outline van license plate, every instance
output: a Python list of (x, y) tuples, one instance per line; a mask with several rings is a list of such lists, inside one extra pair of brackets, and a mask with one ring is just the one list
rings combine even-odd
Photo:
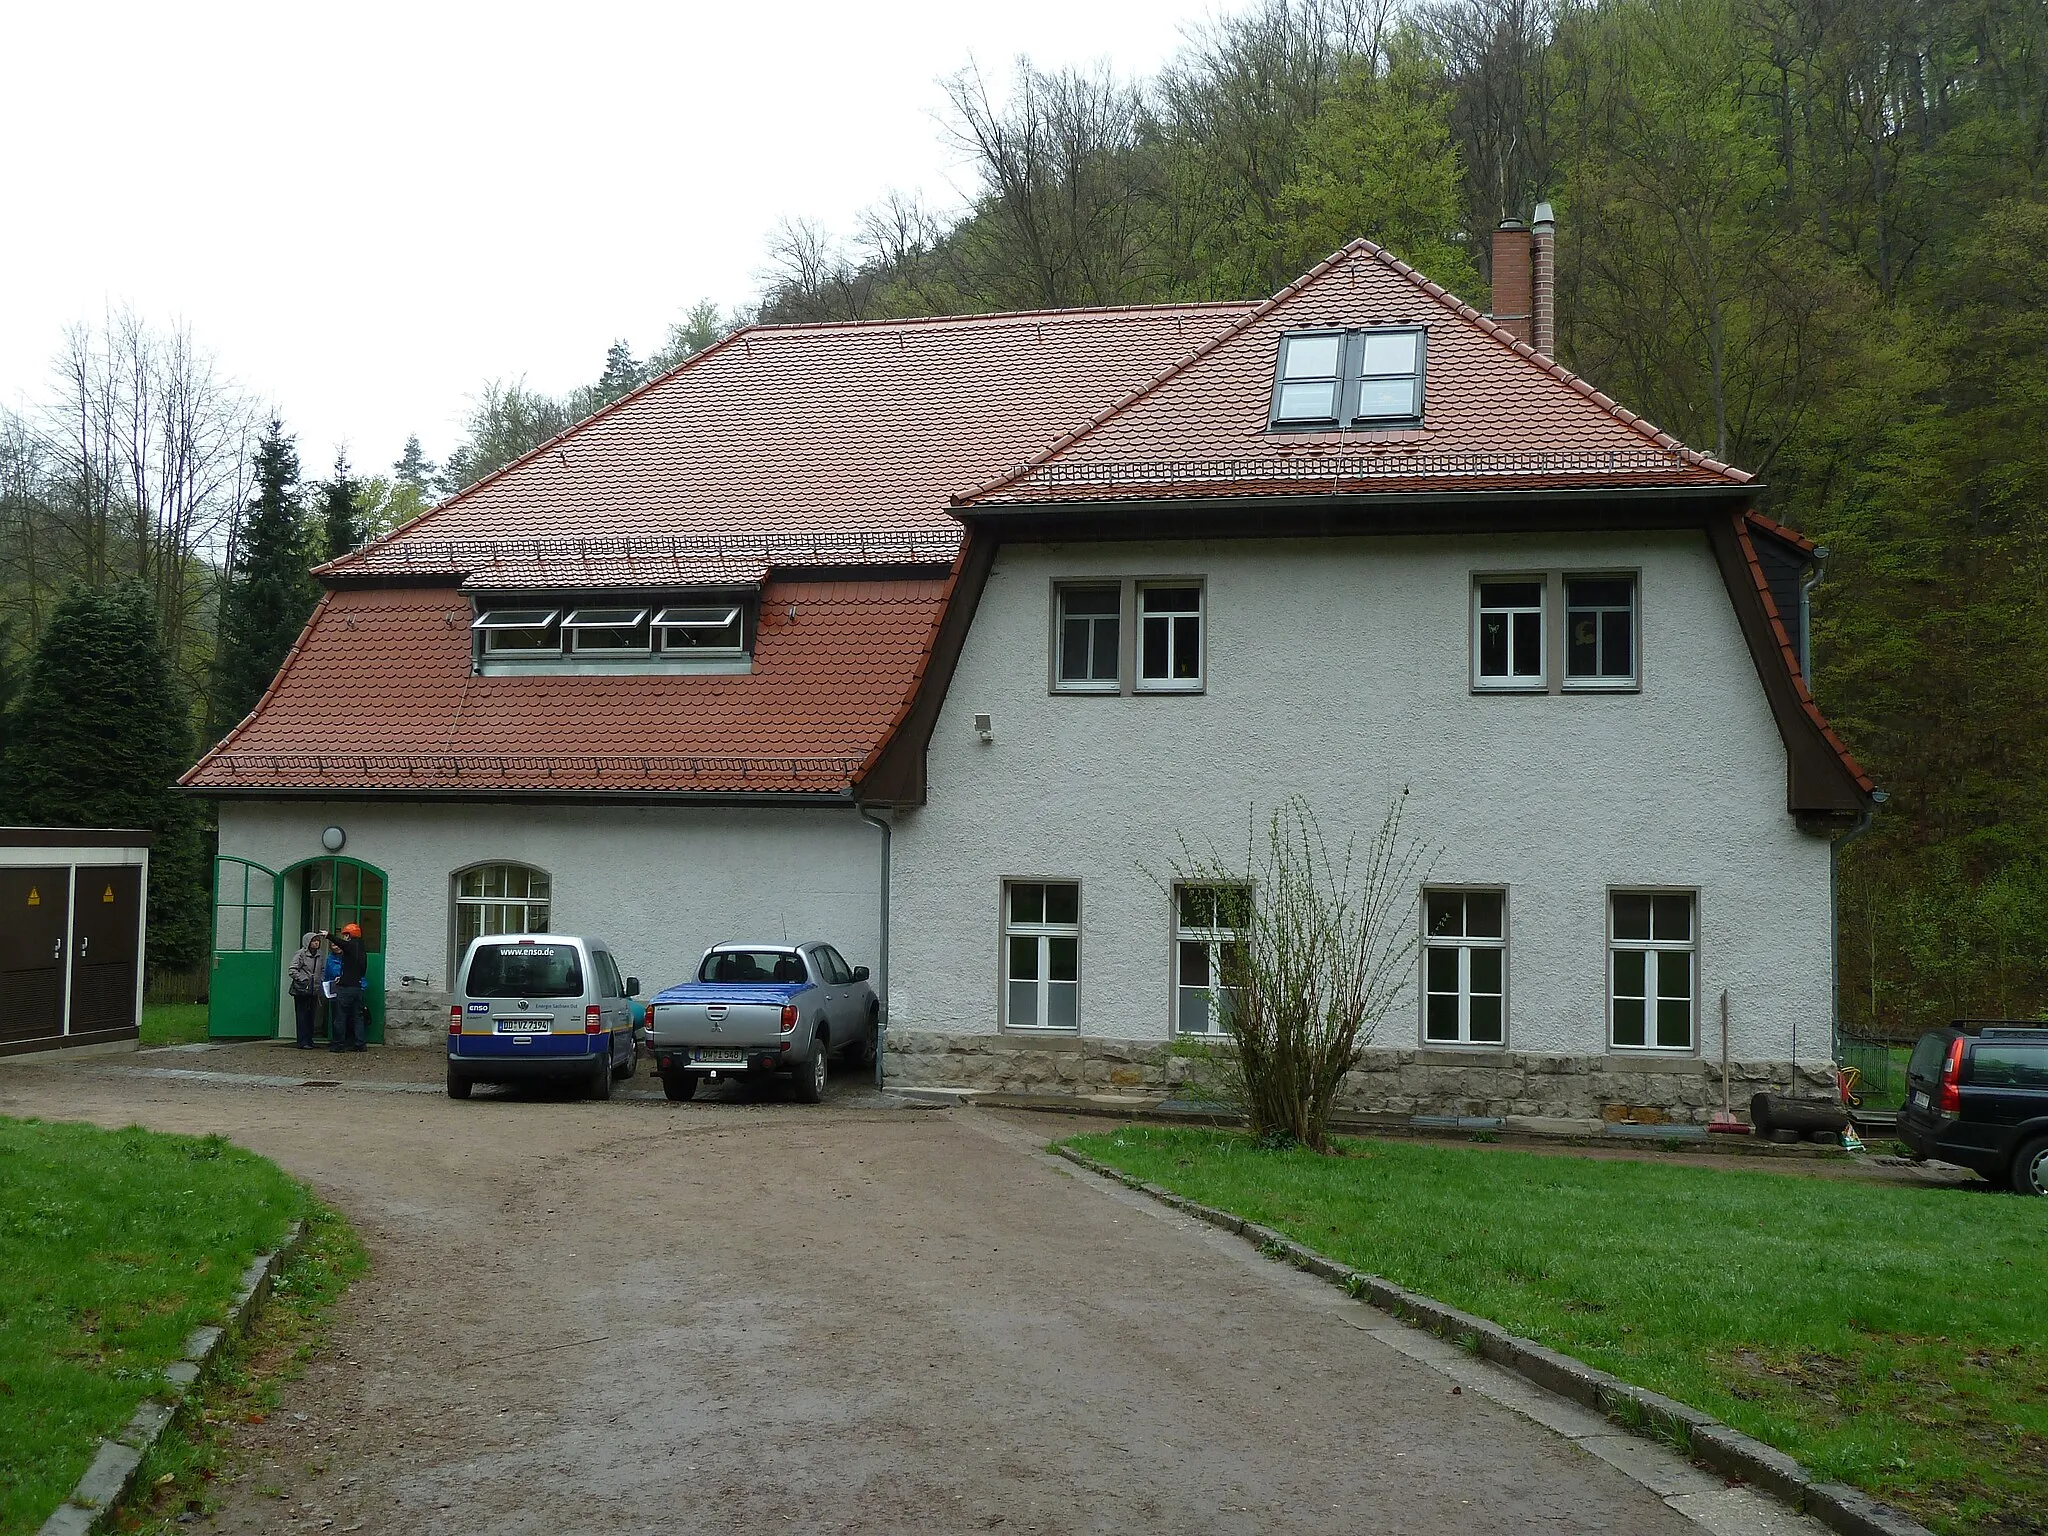
[(528, 1017), (506, 1018), (501, 1017), (494, 1020), (497, 1033), (514, 1034), (527, 1034), (546, 1033), (552, 1030), (552, 1017)]
[(745, 1058), (744, 1050), (727, 1048), (693, 1049), (692, 1057), (693, 1061), (705, 1063), (743, 1063)]
[(1930, 1103), (1929, 1097), (1925, 1092), (1915, 1091), (1912, 1095), (1912, 1101), (1914, 1108), (1925, 1109), (1929, 1107)]

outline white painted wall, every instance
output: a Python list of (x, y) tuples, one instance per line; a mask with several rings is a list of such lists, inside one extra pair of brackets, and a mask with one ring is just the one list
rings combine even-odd
[[(599, 936), (612, 946), (623, 969), (654, 990), (686, 979), (709, 944), (734, 939), (826, 938), (854, 964), (876, 963), (881, 834), (846, 807), (777, 808), (507, 805), (436, 801), (397, 803), (226, 800), (220, 804), (220, 853), (280, 869), (321, 854), (320, 831), (337, 824), (348, 834), (343, 854), (384, 869), (388, 880), (387, 990), (396, 1003), (402, 975), (432, 978), (425, 991), (439, 998), (449, 987), (454, 872), (476, 863), (509, 860), (537, 866), (552, 876), (552, 926), (558, 931)], [(298, 937), (296, 910), (288, 900), (284, 926), (287, 953)]]
[[(1509, 886), (1509, 1047), (1594, 1054), (1605, 1050), (1605, 893), (1611, 886), (1674, 885), (1699, 889), (1701, 1041), (1718, 1053), (1718, 992), (1728, 988), (1736, 1057), (1786, 1059), (1825, 1051), (1830, 1007), (1828, 844), (1799, 833), (1785, 807), (1785, 756), (1724, 586), (1701, 535), (1639, 534), (1005, 547), (993, 569), (929, 751), (929, 805), (898, 818), (892, 935), (892, 1028), (970, 1033), (997, 1029), (1000, 884), (1005, 877), (1057, 877), (1082, 881), (1081, 1032), (1148, 1042), (1169, 1037), (1171, 911), (1153, 876), (1168, 877), (1181, 839), (1240, 853), (1248, 821), (1294, 793), (1306, 796), (1331, 836), (1369, 838), (1392, 792), (1410, 784), (1408, 828), (1441, 849), (1435, 879)], [(1639, 568), (1643, 690), (1629, 695), (1483, 696), (1470, 691), (1470, 582), (1475, 571)], [(1203, 575), (1210, 633), (1205, 694), (1058, 696), (1048, 690), (1050, 588), (1056, 578)], [(1376, 1043), (1413, 1046), (1420, 1038), (1419, 1001), (1411, 994)], [(974, 713), (993, 716), (994, 743), (977, 740)]]

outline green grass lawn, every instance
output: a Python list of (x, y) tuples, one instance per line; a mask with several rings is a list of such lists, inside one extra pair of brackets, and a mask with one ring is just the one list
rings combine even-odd
[(2048, 1528), (2048, 1202), (1969, 1188), (1911, 1188), (1654, 1161), (1619, 1161), (1400, 1142), (1345, 1142), (1346, 1157), (1262, 1150), (1238, 1133), (1133, 1126), (1067, 1144), (1127, 1172), (1275, 1228), (1333, 1257), (1474, 1313), (1710, 1413), (1795, 1456), (1822, 1476), (1852, 1482), (1944, 1531), (1980, 1536)]
[(65, 1496), (88, 1465), (99, 1437), (120, 1427), (161, 1383), (161, 1368), (178, 1358), (193, 1327), (223, 1320), (243, 1269), (254, 1256), (274, 1246), (310, 1203), (304, 1190), (269, 1162), (215, 1137), (199, 1138), (0, 1118), (0, 1448), (0, 1533), (33, 1532)]
[(198, 1042), (206, 1039), (208, 1007), (204, 1003), (187, 1004), (144, 1004), (139, 1028), (140, 1046), (147, 1047)]

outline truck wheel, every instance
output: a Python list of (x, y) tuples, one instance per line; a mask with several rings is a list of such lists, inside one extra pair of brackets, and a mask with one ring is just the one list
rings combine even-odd
[(613, 1072), (608, 1055), (596, 1062), (592, 1068), (588, 1083), (588, 1095), (591, 1099), (600, 1101), (609, 1100), (612, 1094)]
[(687, 1101), (693, 1097), (697, 1086), (697, 1075), (680, 1069), (661, 1075), (665, 1096), (671, 1102)]
[(2020, 1149), (2014, 1160), (2011, 1178), (2011, 1187), (2015, 1193), (2025, 1195), (2048, 1196), (2048, 1136), (2034, 1140)]
[(816, 1104), (823, 1100), (829, 1069), (829, 1042), (825, 1039), (814, 1039), (809, 1057), (795, 1066), (796, 1099), (801, 1103)]
[(450, 1065), (447, 1069), (446, 1078), (446, 1092), (451, 1099), (466, 1100), (471, 1096), (472, 1082), (467, 1075), (458, 1071), (454, 1066)]
[(879, 1029), (879, 1009), (871, 1009), (865, 1024), (862, 1036), (853, 1054), (856, 1064), (863, 1067), (873, 1067), (878, 1051)]

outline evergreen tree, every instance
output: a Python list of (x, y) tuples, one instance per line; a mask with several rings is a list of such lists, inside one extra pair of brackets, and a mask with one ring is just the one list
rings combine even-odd
[(632, 356), (625, 340), (616, 340), (607, 351), (605, 366), (593, 390), (595, 400), (592, 410), (620, 397), (637, 387), (644, 380), (643, 368)]
[(438, 466), (426, 457), (416, 434), (409, 434), (401, 456), (392, 466), (394, 483), (397, 487), (412, 491), (424, 502), (429, 495), (439, 473)]
[(234, 568), (222, 604), (209, 729), (217, 737), (255, 706), (294, 642), (318, 595), (309, 574), (299, 489), (300, 471), (294, 440), (284, 433), (281, 422), (273, 420), (254, 457), (255, 496), (241, 528)]
[(337, 450), (332, 479), (320, 484), (320, 503), (324, 526), (325, 559), (334, 559), (358, 547), (364, 540), (362, 497), (365, 485), (351, 476), (345, 450)]
[(148, 941), (150, 961), (178, 967), (196, 962), (207, 950), (207, 899), (200, 820), (196, 803), (173, 786), (191, 762), (190, 709), (176, 679), (145, 589), (131, 582), (106, 592), (77, 587), (54, 610), (27, 671), (4, 769), (10, 815), (30, 825), (146, 828), (154, 834), (149, 885)]

